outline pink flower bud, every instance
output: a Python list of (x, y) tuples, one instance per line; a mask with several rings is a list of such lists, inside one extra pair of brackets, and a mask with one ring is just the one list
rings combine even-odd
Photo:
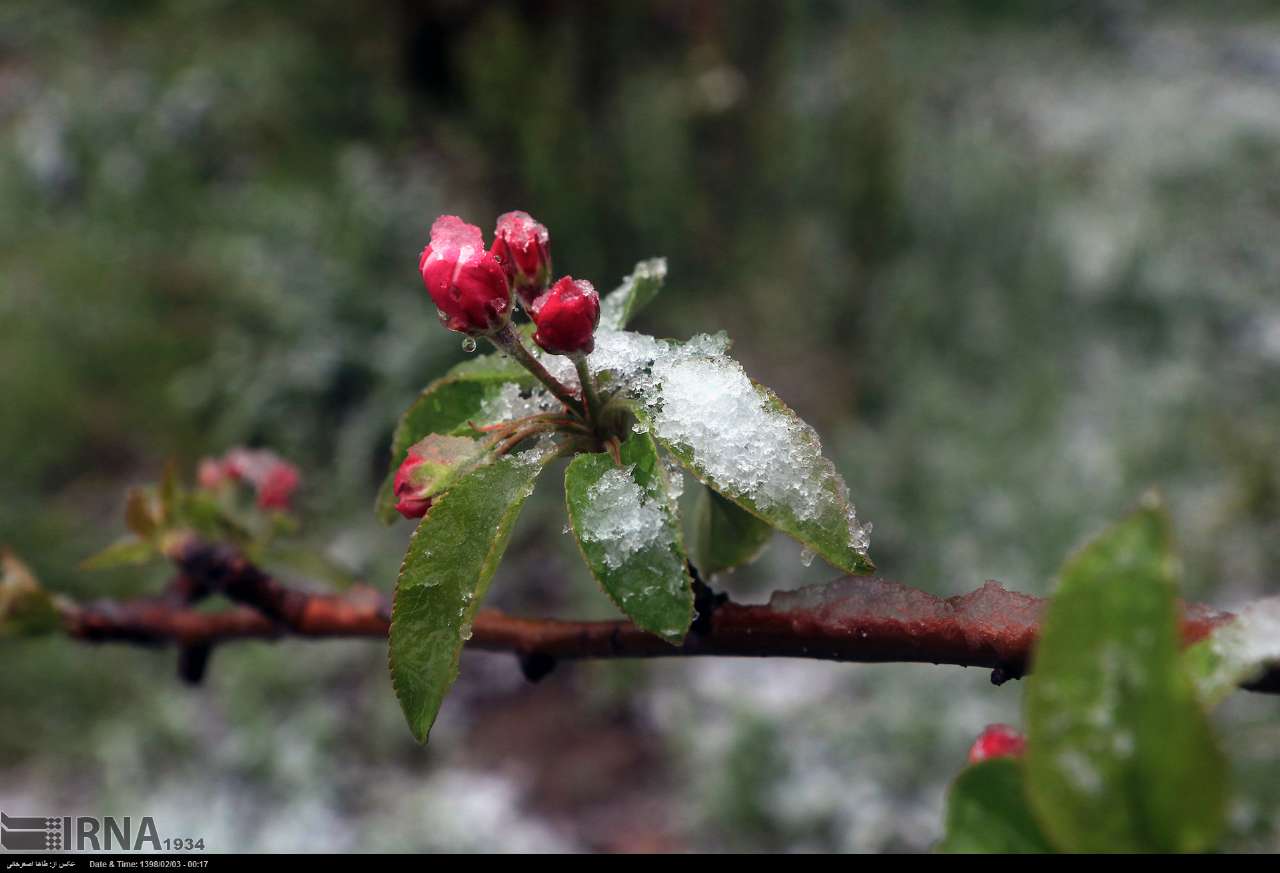
[(468, 469), (482, 450), (482, 445), (469, 438), (430, 434), (410, 447), (393, 480), (393, 492), (397, 499), (396, 509), (407, 518), (421, 518), (427, 513), (436, 497), (444, 491), (462, 470)]
[(480, 230), (455, 216), (441, 216), (432, 226), (430, 243), (422, 252), (419, 267), (425, 285), (440, 314), (441, 321), (448, 329), (471, 335), (485, 335), (495, 332), (509, 321), (512, 302), (512, 292), (508, 278), (496, 256), (485, 251)]
[(263, 453), (243, 448), (234, 448), (226, 453), (222, 462), (222, 472), (226, 478), (233, 481), (247, 480), (262, 464), (257, 458)]
[(260, 481), (255, 483), (257, 491), (257, 501), (260, 508), (267, 509), (285, 510), (289, 509), (292, 496), (300, 483), (300, 474), (295, 466), (276, 458), (274, 463), (268, 467)]
[(415, 483), (414, 471), (426, 464), (426, 459), (411, 451), (397, 471), (393, 483), (394, 494), (398, 498), (395, 508), (403, 517), (410, 519), (421, 518), (426, 515), (432, 504), (433, 498), (425, 495), (428, 487), (421, 483)]
[(244, 481), (256, 491), (258, 507), (265, 509), (288, 510), (293, 495), (300, 483), (300, 474), (296, 467), (269, 450), (254, 450), (243, 448), (236, 448), (227, 452), (222, 460), (206, 459), (200, 463), (198, 477), (201, 487), (214, 488), (227, 481)]
[(532, 218), (527, 212), (513, 211), (501, 215), (496, 224), (494, 244), (489, 251), (498, 257), (526, 311), (531, 312), (535, 301), (546, 289), (551, 277), (551, 261), (549, 249), (549, 235), (546, 227)]
[(590, 282), (563, 277), (536, 301), (533, 317), (538, 328), (533, 339), (543, 349), (554, 354), (588, 354), (594, 349), (594, 332), (600, 317), (599, 296)]
[(197, 480), (200, 487), (206, 490), (214, 490), (218, 488), (231, 478), (222, 461), (215, 458), (206, 457), (200, 460), (198, 467)]
[(968, 758), (970, 763), (977, 763), (988, 759), (1004, 757), (1018, 758), (1023, 754), (1026, 742), (1022, 734), (1008, 724), (993, 724), (986, 727), (971, 747)]

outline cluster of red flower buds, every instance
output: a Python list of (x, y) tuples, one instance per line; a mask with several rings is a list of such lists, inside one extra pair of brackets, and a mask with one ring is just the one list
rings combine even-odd
[[(480, 229), (453, 215), (440, 216), (432, 225), (430, 241), (420, 255), (419, 270), (442, 323), (447, 329), (474, 337), (485, 337), (529, 368), (567, 406), (587, 405), (592, 389), (588, 379), (583, 383), (581, 400), (545, 370), (510, 327), (516, 301), (535, 324), (534, 342), (548, 353), (573, 357), (581, 375), (585, 374), (585, 356), (594, 350), (594, 334), (600, 319), (600, 298), (590, 282), (564, 277), (553, 283), (548, 229), (525, 212), (515, 210), (498, 217), (492, 245), (486, 250)], [(437, 456), (440, 446), (426, 448), (421, 444), (411, 447), (392, 480), (397, 510), (407, 518), (421, 518), (428, 513), (442, 476), (448, 473), (447, 459)]]
[(968, 757), (969, 763), (976, 763), (993, 758), (1007, 757), (1016, 758), (1021, 757), (1025, 749), (1026, 741), (1022, 734), (1010, 725), (1004, 724), (993, 724), (986, 727), (971, 747)]
[(293, 495), (300, 483), (300, 475), (297, 468), (269, 450), (254, 450), (243, 448), (229, 450), (222, 458), (205, 458), (200, 461), (197, 476), (199, 485), (206, 490), (217, 490), (227, 485), (242, 482), (250, 486), (255, 491), (258, 507), (265, 509), (288, 510)]
[(594, 347), (593, 335), (599, 320), (599, 297), (591, 283), (566, 277), (551, 285), (551, 262), (548, 229), (525, 212), (513, 211), (499, 217), (492, 246), (486, 251), (480, 229), (454, 216), (442, 216), (432, 225), (430, 242), (420, 256), (419, 267), (425, 286), (438, 310), (442, 322), (448, 329), (472, 336), (492, 336), (508, 326), (516, 298), (538, 328), (534, 340), (549, 353), (569, 355), (588, 354)]

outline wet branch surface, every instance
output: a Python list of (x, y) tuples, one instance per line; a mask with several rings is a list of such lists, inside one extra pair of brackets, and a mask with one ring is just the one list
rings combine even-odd
[[(737, 604), (699, 584), (699, 619), (682, 645), (673, 646), (625, 621), (579, 621), (514, 617), (491, 608), (478, 612), (469, 648), (514, 653), (531, 681), (548, 674), (558, 660), (690, 656), (794, 657), (846, 662), (913, 662), (989, 668), (996, 684), (1025, 675), (1045, 600), (1010, 591), (993, 581), (968, 594), (944, 599), (883, 578), (845, 576), (823, 585), (775, 593), (767, 605)], [(67, 607), (63, 616), (68, 635), (84, 641), (178, 646), (180, 674), (189, 681), (199, 682), (214, 646), (232, 641), (295, 638), (386, 638), (390, 620), (390, 600), (380, 591), (360, 584), (342, 593), (313, 593), (284, 585), (229, 548), (192, 541), (173, 551), (179, 574), (163, 594), (146, 598), (89, 602)], [(1200, 605), (1187, 605), (1182, 612), (1185, 642), (1200, 640), (1233, 615)], [(1280, 694), (1280, 669), (1273, 669), (1246, 688)], [(236, 604), (217, 611), (199, 610), (195, 604), (216, 592)]]

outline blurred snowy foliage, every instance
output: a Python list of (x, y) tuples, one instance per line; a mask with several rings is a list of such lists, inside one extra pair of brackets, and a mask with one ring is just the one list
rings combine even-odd
[[(633, 4), (541, 21), (508, 4), (365, 8), (333, 1), (308, 4), (305, 17), (221, 0), (137, 7), (15, 0), (0, 10), (0, 348), (1, 541), (19, 547), (50, 587), (93, 596), (142, 590), (162, 580), (124, 573), (85, 581), (74, 564), (122, 530), (102, 530), (127, 483), (151, 479), (170, 454), (190, 461), (235, 443), (268, 444), (299, 462), (313, 487), (302, 498), (316, 544), (389, 586), (407, 529), (382, 530), (369, 511), (394, 418), (420, 384), (463, 353), (436, 325), (411, 268), (432, 215), (527, 208), (552, 227), (558, 268), (610, 288), (639, 257), (669, 256), (668, 290), (640, 327), (670, 337), (727, 329), (746, 368), (815, 425), (876, 533), (875, 559), (885, 574), (948, 595), (991, 579), (1039, 593), (1068, 550), (1153, 484), (1165, 489), (1187, 563), (1185, 594), (1233, 607), (1280, 579), (1280, 400), (1273, 389), (1280, 374), (1280, 21), (1265, 3), (1209, 10), (1199, 4), (1068, 3), (1028, 18), (1012, 4), (933, 2), (902, 12), (831, 5), (706, 5), (707, 15)], [(1017, 720), (1018, 687), (992, 688), (980, 671), (749, 661), (581, 665), (526, 688), (510, 658), (470, 656), (427, 753), (406, 736), (375, 644), (247, 646), (216, 652), (206, 688), (181, 688), (165, 656), (41, 641), (6, 650), (0, 742), (0, 807), (148, 815), (221, 846), (249, 849), (924, 849), (940, 834), (943, 790), (983, 724)], [(602, 607), (565, 537), (559, 496), (536, 493), (493, 590), (498, 606), (582, 615)], [(1243, 783), (1233, 820), (1238, 848), (1280, 848), (1276, 701), (1236, 695), (1217, 714)], [(742, 600), (830, 575), (779, 539), (760, 563), (723, 581)]]

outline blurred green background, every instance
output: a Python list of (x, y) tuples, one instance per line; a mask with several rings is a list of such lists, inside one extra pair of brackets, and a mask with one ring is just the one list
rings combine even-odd
[[(122, 490), (235, 444), (271, 446), (303, 467), (306, 541), (389, 589), (410, 527), (381, 528), (370, 510), (394, 419), (422, 384), (464, 353), (438, 324), (413, 268), (434, 216), (456, 212), (489, 230), (498, 212), (522, 207), (550, 226), (556, 268), (610, 289), (642, 257), (670, 258), (669, 288), (637, 327), (672, 337), (727, 328), (746, 367), (818, 428), (873, 530), (872, 553), (883, 573), (937, 593), (964, 592), (988, 578), (1043, 593), (1066, 552), (1157, 485), (1168, 497), (1181, 543), (1186, 595), (1229, 607), (1277, 588), (1280, 550), (1280, 17), (1269, 3), (1014, 2), (386, 2), (4, 2), (0, 14), (0, 533), (51, 587), (80, 597), (121, 596), (162, 586), (165, 569), (85, 575), (76, 562), (123, 532)], [(274, 850), (898, 850), (927, 848), (940, 834), (943, 791), (984, 723), (1017, 720), (1021, 689), (953, 668), (734, 661), (572, 665), (529, 687), (510, 657), (470, 654), (427, 750), (414, 745), (393, 698), (377, 642), (246, 644), (218, 651), (201, 688), (181, 685), (170, 653), (51, 640), (0, 643), (0, 807), (15, 814), (152, 815), (165, 835), (203, 836), (212, 848)], [(609, 615), (565, 539), (558, 483), (548, 476), (523, 517), (492, 598), (510, 610), (559, 615)], [(1280, 850), (1280, 701), (1239, 695), (1216, 715), (1241, 774), (1232, 848)], [(744, 601), (833, 575), (779, 539), (759, 564), (717, 583)]]

